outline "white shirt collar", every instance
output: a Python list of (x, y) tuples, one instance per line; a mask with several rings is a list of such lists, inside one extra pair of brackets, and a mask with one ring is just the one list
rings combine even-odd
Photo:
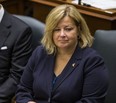
[(2, 5), (0, 3), (0, 21), (1, 23), (4, 13), (4, 9)]

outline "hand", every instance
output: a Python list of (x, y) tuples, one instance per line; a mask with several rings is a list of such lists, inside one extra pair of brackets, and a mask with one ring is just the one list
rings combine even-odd
[(27, 102), (30, 103), (35, 103), (37, 102), (31, 101)]

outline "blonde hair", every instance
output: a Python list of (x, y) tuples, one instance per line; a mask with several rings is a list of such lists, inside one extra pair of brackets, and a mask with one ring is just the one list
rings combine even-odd
[(84, 19), (78, 11), (77, 8), (72, 5), (66, 4), (62, 4), (64, 5), (60, 5), (52, 9), (50, 13), (48, 15), (46, 19), (46, 23), (45, 32), (42, 40), (41, 41), (41, 42), (45, 48), (47, 50), (48, 54), (52, 54), (57, 52), (57, 49), (53, 41), (53, 31), (58, 24), (61, 19), (66, 16), (68, 16), (72, 18), (75, 22), (78, 27), (78, 24), (80, 28), (79, 31), (79, 45), (82, 49), (83, 48), (87, 46), (91, 47), (89, 46), (91, 46), (93, 42), (93, 38), (90, 33), (89, 29)]

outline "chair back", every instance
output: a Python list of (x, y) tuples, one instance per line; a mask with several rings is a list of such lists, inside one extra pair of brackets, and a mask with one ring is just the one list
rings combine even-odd
[(108, 68), (109, 72), (109, 77), (110, 75), (109, 81), (110, 81), (109, 85), (108, 94), (107, 94), (105, 103), (116, 103), (116, 30), (97, 30), (95, 33), (94, 37), (95, 37), (94, 43), (93, 44), (93, 48), (97, 50), (101, 55), (103, 57), (106, 64)]
[(13, 15), (15, 16), (23, 21), (31, 27), (32, 31), (32, 43), (33, 51), (39, 44), (40, 46), (40, 40), (42, 39), (44, 31), (45, 24), (38, 20), (32, 17), (21, 15)]

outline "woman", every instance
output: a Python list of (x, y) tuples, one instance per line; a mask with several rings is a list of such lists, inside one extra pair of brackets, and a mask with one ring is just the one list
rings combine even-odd
[(17, 103), (103, 103), (107, 92), (108, 84), (108, 76), (106, 67), (102, 58), (96, 51), (89, 47), (92, 45), (93, 39), (93, 38), (90, 33), (86, 23), (85, 21), (74, 6), (65, 4), (56, 7), (50, 12), (46, 20), (46, 24), (45, 33), (43, 38), (41, 42), (43, 46), (39, 46), (33, 53), (27, 65), (20, 82), (16, 95), (16, 99)]

